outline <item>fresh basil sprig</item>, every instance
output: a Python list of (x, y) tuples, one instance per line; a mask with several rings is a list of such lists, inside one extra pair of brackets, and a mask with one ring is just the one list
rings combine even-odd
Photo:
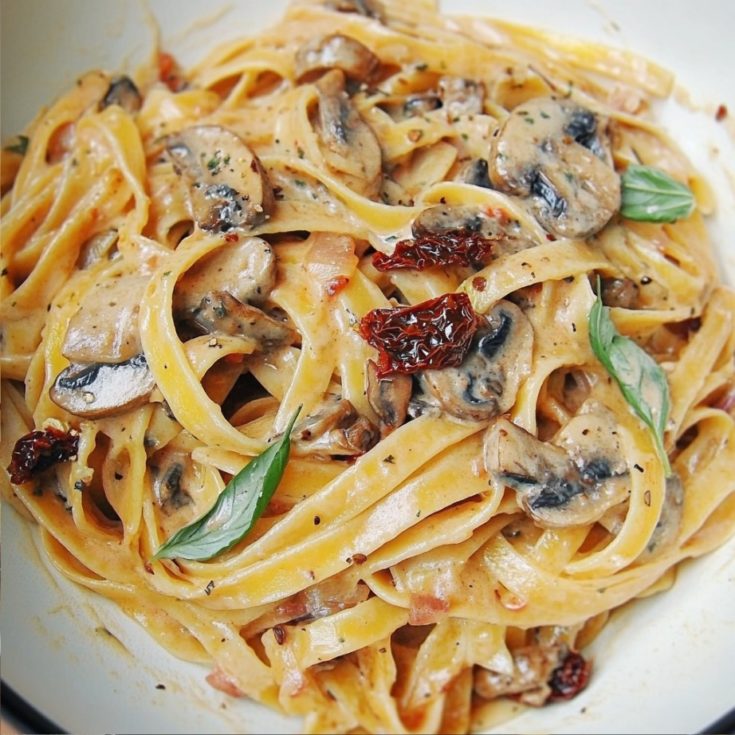
[(627, 402), (638, 416), (648, 427), (653, 437), (656, 449), (668, 478), (673, 472), (663, 443), (663, 439), (670, 408), (669, 387), (665, 373), (655, 360), (633, 340), (619, 334), (609, 314), (609, 308), (604, 306), (600, 294), (600, 284), (598, 276), (597, 298), (590, 311), (589, 318), (589, 339), (594, 353), (619, 386)]
[(212, 508), (202, 517), (179, 530), (158, 549), (152, 559), (177, 558), (200, 561), (208, 560), (232, 547), (250, 531), (267, 506), (281, 479), (289, 457), (291, 431), (300, 411), (300, 406), (294, 413), (284, 433), (280, 439), (248, 463), (223, 489)]
[(664, 172), (653, 167), (631, 164), (623, 174), (621, 181), (622, 185), (621, 216), (632, 220), (665, 223), (688, 217), (693, 212), (695, 205), (694, 195), (688, 187), (673, 179)]

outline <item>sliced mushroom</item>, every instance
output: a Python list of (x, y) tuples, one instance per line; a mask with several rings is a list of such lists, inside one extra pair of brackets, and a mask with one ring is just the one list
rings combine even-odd
[(382, 170), (382, 154), (379, 142), (371, 127), (364, 121), (344, 89), (345, 77), (340, 70), (332, 70), (323, 76), (316, 85), (318, 92), (318, 118), (316, 127), (328, 165), (343, 177), (350, 188), (368, 197), (376, 195), (380, 187)]
[(423, 210), (412, 223), (412, 234), (416, 239), (429, 234), (439, 236), (465, 231), (479, 234), (493, 242), (492, 252), (495, 257), (521, 251), (535, 245), (535, 242), (524, 235), (519, 221), (500, 209), (490, 211), (485, 207), (478, 205), (456, 205), (439, 204)]
[(406, 418), (411, 397), (413, 382), (410, 376), (399, 374), (392, 375), (383, 379), (377, 377), (377, 364), (369, 359), (367, 366), (367, 398), (370, 405), (378, 416), (380, 423), (381, 435), (385, 436), (403, 424)]
[(362, 82), (368, 82), (373, 78), (380, 65), (380, 59), (362, 43), (351, 37), (341, 34), (332, 34), (312, 39), (297, 50), (295, 57), (295, 70), (297, 81), (301, 82), (315, 78), (318, 74), (331, 69), (339, 69), (350, 79)]
[(540, 441), (533, 435), (502, 417), (488, 428), (485, 438), (485, 465), (493, 483), (500, 487), (507, 486), (516, 490), (518, 502), (528, 515), (542, 527), (565, 527), (591, 523), (599, 519), (610, 508), (625, 500), (629, 492), (629, 478), (615, 424), (606, 412), (599, 412), (577, 415), (558, 433), (554, 444)]
[(193, 471), (189, 454), (172, 448), (164, 448), (149, 459), (149, 466), (153, 479), (153, 493), (157, 503), (166, 514), (170, 515), (180, 508), (191, 503), (192, 499), (186, 488), (190, 483)]
[(276, 260), (271, 245), (259, 237), (246, 237), (219, 249), (207, 257), (200, 260), (181, 277), (174, 288), (173, 303), (174, 311), (180, 314), (190, 313), (198, 308), (205, 297), (212, 292), (226, 291), (240, 301), (260, 305), (264, 303), (275, 284), (276, 278)]
[(81, 269), (86, 269), (106, 258), (111, 258), (117, 252), (118, 232), (115, 228), (111, 228), (98, 233), (92, 236), (83, 243), (80, 249), (77, 261), (77, 267)]
[(477, 331), (466, 357), (460, 366), (424, 371), (421, 377), (422, 386), (440, 405), (445, 411), (458, 418), (476, 421), (485, 421), (508, 410), (513, 406), (521, 382), (529, 372), (533, 346), (533, 330), (527, 318), (519, 308), (510, 302), (502, 300), (498, 302), (483, 320), (483, 324)]
[(295, 331), (288, 325), (268, 315), (256, 307), (243, 303), (226, 291), (213, 291), (204, 296), (199, 305), (191, 314), (192, 321), (205, 333), (221, 333), (248, 338), (256, 342), (260, 350), (268, 351), (281, 346), (293, 343), (297, 337)]
[(534, 645), (516, 649), (513, 653), (513, 673), (493, 671), (478, 666), (474, 681), (474, 690), (481, 697), (491, 700), (501, 696), (518, 695), (521, 702), (531, 706), (542, 706), (552, 693), (549, 684), (553, 671), (561, 665), (568, 652), (568, 647), (563, 644), (555, 645)]
[(71, 364), (58, 375), (49, 395), (56, 404), (71, 413), (86, 418), (98, 418), (118, 414), (142, 405), (147, 402), (155, 386), (155, 381), (143, 354), (139, 354), (124, 362), (113, 364), (103, 363), (81, 364)]
[(138, 314), (144, 291), (149, 279), (145, 276), (128, 275), (104, 282), (89, 291), (70, 320), (62, 348), (62, 354), (73, 363), (123, 363), (142, 351), (138, 325)]
[(461, 182), (485, 188), (493, 188), (489, 179), (488, 168), (488, 164), (487, 160), (480, 158), (471, 160), (463, 166), (459, 174), (458, 178)]
[(350, 12), (381, 20), (383, 16), (382, 5), (376, 0), (326, 0), (326, 6), (331, 8), (339, 12)]
[(602, 278), (602, 301), (606, 306), (630, 309), (635, 308), (638, 301), (639, 289), (638, 285), (632, 280), (628, 278)]
[(620, 179), (614, 169), (605, 130), (607, 121), (572, 102), (545, 96), (524, 102), (514, 109), (494, 139), (490, 161), (490, 177), (495, 188), (524, 197), (529, 197), (536, 218), (547, 231), (560, 237), (585, 238), (597, 232), (605, 226), (620, 207)]
[(442, 76), (438, 82), (438, 91), (443, 107), (451, 120), (462, 115), (473, 115), (482, 113), (485, 96), (485, 88), (481, 82), (454, 76)]
[(357, 456), (365, 453), (377, 443), (380, 437), (375, 427), (365, 418), (358, 415), (353, 405), (348, 400), (337, 398), (326, 400), (318, 410), (296, 426), (291, 437), (295, 454), (304, 455), (331, 456)]
[(123, 75), (113, 78), (107, 91), (100, 103), (100, 110), (112, 105), (117, 105), (130, 114), (139, 111), (142, 105), (142, 97), (137, 87), (129, 77)]
[(250, 229), (260, 224), (268, 217), (274, 202), (272, 190), (266, 174), (257, 156), (236, 134), (221, 126), (208, 125), (190, 127), (165, 139), (165, 146), (177, 172), (186, 179), (189, 186), (191, 212), (194, 219), (202, 229), (221, 232), (236, 228)]
[(670, 548), (679, 535), (683, 513), (684, 492), (680, 477), (675, 473), (666, 479), (665, 493), (664, 500), (659, 519), (647, 546), (643, 553), (638, 557), (637, 562), (648, 563)]
[(420, 116), (437, 109), (443, 105), (438, 94), (434, 92), (427, 92), (425, 93), (418, 93), (409, 95), (406, 99), (403, 105), (403, 113), (405, 117), (411, 117)]

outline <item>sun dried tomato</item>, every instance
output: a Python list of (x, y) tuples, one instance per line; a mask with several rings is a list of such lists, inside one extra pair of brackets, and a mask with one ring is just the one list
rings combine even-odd
[(364, 316), (359, 325), (359, 333), (372, 346), (378, 350), (377, 373), (379, 378), (397, 373), (410, 374), (425, 369), (439, 369), (445, 367), (455, 367), (461, 364), (469, 348), (473, 337), (480, 324), (479, 317), (473, 310), (468, 296), (463, 293), (449, 293), (413, 306), (381, 309), (375, 309)]
[(50, 427), (44, 430), (35, 430), (20, 438), (16, 443), (12, 453), (11, 462), (7, 469), (12, 483), (21, 484), (29, 481), (35, 475), (47, 469), (57, 463), (65, 461), (76, 456), (78, 449), (79, 435)]
[(451, 265), (470, 266), (474, 268), (481, 268), (488, 262), (492, 254), (493, 240), (485, 237), (479, 233), (466, 229), (446, 230), (440, 234), (423, 233), (414, 239), (401, 240), (396, 245), (393, 254), (375, 253), (373, 257), (373, 266), (380, 271), (387, 271), (399, 269), (423, 270), (433, 266), (447, 266)]
[(588, 683), (591, 671), (591, 664), (585, 660), (583, 656), (576, 652), (570, 652), (559, 667), (554, 670), (548, 683), (552, 691), (550, 700), (562, 700), (571, 699), (583, 689)]

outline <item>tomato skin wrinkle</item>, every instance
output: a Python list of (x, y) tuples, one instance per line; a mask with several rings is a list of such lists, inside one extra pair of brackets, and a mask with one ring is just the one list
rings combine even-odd
[(12, 453), (11, 464), (7, 467), (11, 482), (15, 484), (23, 484), (58, 462), (63, 462), (76, 456), (77, 452), (79, 439), (78, 434), (64, 432), (51, 426), (43, 430), (35, 430), (18, 439)]
[(554, 701), (571, 699), (587, 686), (591, 671), (591, 664), (580, 654), (576, 652), (570, 652), (559, 667), (553, 671), (549, 683), (551, 690), (550, 700)]
[(440, 234), (425, 233), (415, 238), (402, 240), (397, 243), (393, 254), (375, 253), (372, 260), (374, 268), (383, 272), (400, 269), (411, 269), (421, 271), (434, 266), (445, 266), (456, 265), (480, 268), (490, 260), (494, 241), (466, 228), (448, 231)]
[(380, 378), (399, 373), (412, 374), (425, 369), (439, 369), (445, 367), (455, 367), (461, 364), (470, 346), (472, 339), (480, 324), (480, 318), (473, 310), (468, 296), (464, 293), (449, 293), (412, 306), (374, 309), (363, 317), (359, 326), (359, 333), (369, 344), (378, 350), (377, 373)]

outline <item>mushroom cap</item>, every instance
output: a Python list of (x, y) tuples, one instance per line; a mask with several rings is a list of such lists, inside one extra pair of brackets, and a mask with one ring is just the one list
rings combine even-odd
[(113, 364), (104, 363), (72, 364), (60, 372), (50, 390), (50, 398), (59, 406), (72, 414), (86, 418), (99, 418), (118, 414), (137, 407), (147, 402), (155, 386), (155, 381), (148, 367), (145, 357), (142, 353), (124, 362)]
[(207, 293), (202, 299), (199, 305), (191, 314), (192, 320), (204, 333), (222, 333), (251, 339), (262, 352), (293, 343), (299, 335), (287, 324), (275, 319), (256, 307), (241, 302), (226, 291), (213, 291)]
[(315, 77), (320, 73), (332, 69), (340, 69), (348, 78), (365, 83), (374, 77), (380, 65), (380, 59), (361, 42), (349, 36), (337, 33), (313, 38), (297, 50), (295, 57), (295, 72), (298, 83)]
[(149, 280), (148, 276), (124, 275), (114, 279), (102, 282), (88, 291), (82, 300), (78, 309), (70, 319), (62, 348), (62, 353), (71, 363), (121, 363), (131, 359), (142, 350), (138, 325), (138, 314), (144, 291)]
[(507, 118), (493, 142), (489, 163), (490, 180), (495, 187), (509, 193), (531, 198), (531, 206), (537, 219), (546, 230), (561, 237), (578, 238), (588, 237), (604, 227), (620, 206), (620, 179), (613, 167), (609, 146), (604, 130), (606, 122), (590, 111), (572, 102), (551, 97), (543, 97), (529, 100), (517, 106)]
[(325, 399), (317, 410), (295, 426), (292, 435), (293, 452), (298, 455), (337, 456), (352, 456), (364, 454), (379, 441), (379, 433), (369, 420), (359, 415), (350, 401), (335, 396)]
[(273, 250), (268, 242), (258, 237), (241, 237), (234, 243), (230, 242), (198, 261), (181, 276), (175, 286), (173, 298), (174, 311), (180, 314), (190, 312), (199, 307), (203, 298), (209, 293), (219, 291), (226, 291), (240, 301), (260, 305), (264, 303), (276, 282), (276, 259)]
[(142, 97), (137, 87), (129, 77), (122, 75), (112, 79), (108, 89), (100, 103), (100, 110), (112, 105), (118, 105), (131, 115), (139, 111), (142, 105)]
[(564, 527), (589, 524), (599, 519), (609, 509), (625, 500), (629, 493), (629, 478), (615, 424), (605, 411), (575, 416), (555, 438), (554, 443), (542, 442), (530, 433), (505, 418), (500, 418), (488, 428), (484, 441), (485, 465), (494, 484), (500, 488), (510, 487), (516, 490), (518, 503), (538, 525), (545, 527)]
[(487, 316), (482, 318), (482, 324), (476, 333), (466, 357), (460, 366), (424, 371), (421, 377), (423, 387), (440, 405), (448, 413), (458, 418), (476, 421), (485, 421), (509, 410), (515, 402), (520, 383), (530, 372), (533, 344), (533, 329), (525, 314), (512, 302), (503, 300), (496, 303)]
[(192, 217), (203, 230), (224, 232), (234, 228), (250, 229), (260, 224), (269, 216), (274, 204), (274, 196), (266, 173), (255, 153), (233, 132), (218, 125), (202, 125), (188, 128), (165, 138), (165, 146), (176, 170), (188, 182), (190, 204)]
[(382, 173), (382, 152), (378, 139), (369, 124), (363, 119), (352, 101), (344, 89), (345, 79), (342, 71), (334, 69), (325, 74), (316, 84), (318, 95), (318, 109), (316, 127), (325, 161), (332, 170), (339, 174), (350, 188), (368, 197), (375, 196), (380, 188)]
[(520, 222), (499, 207), (489, 211), (487, 207), (473, 204), (459, 205), (437, 204), (424, 209), (415, 219), (412, 224), (412, 233), (415, 238), (431, 235), (440, 236), (461, 231), (476, 233), (493, 242), (492, 253), (493, 257), (515, 253), (535, 245), (534, 241), (524, 233)]
[(377, 365), (372, 359), (367, 362), (366, 381), (366, 391), (368, 402), (378, 416), (380, 422), (381, 434), (384, 436), (403, 424), (407, 415), (413, 387), (413, 382), (411, 376), (398, 373), (382, 378), (378, 377)]

